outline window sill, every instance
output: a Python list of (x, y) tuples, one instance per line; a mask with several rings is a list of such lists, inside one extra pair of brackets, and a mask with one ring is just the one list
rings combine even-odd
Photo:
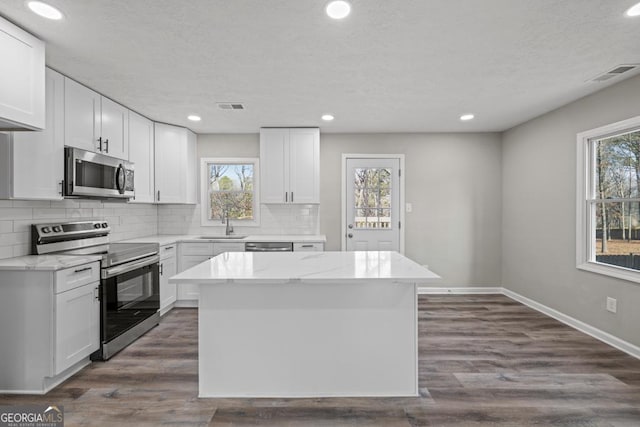
[(622, 267), (610, 266), (605, 264), (593, 262), (588, 262), (577, 265), (577, 269), (591, 272), (636, 283), (640, 283), (640, 271), (629, 269)]
[[(243, 221), (245, 222), (237, 221), (232, 221), (231, 224), (232, 227), (259, 227), (260, 223), (256, 221)], [(201, 222), (201, 227), (216, 227), (221, 229), (226, 228), (226, 224), (223, 224), (219, 221), (209, 221), (205, 220)]]

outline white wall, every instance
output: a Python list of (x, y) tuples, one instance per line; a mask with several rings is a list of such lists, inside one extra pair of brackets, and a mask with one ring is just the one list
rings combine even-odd
[[(244, 227), (232, 221), (235, 234), (240, 235), (305, 234), (319, 234), (319, 210), (317, 205), (269, 205), (261, 204), (260, 209), (260, 227)], [(225, 233), (225, 227), (222, 223), (217, 227), (201, 227), (201, 205), (160, 205), (158, 211), (159, 234), (177, 234), (220, 235)], [(208, 134), (198, 135), (197, 150), (198, 159), (205, 157), (259, 157), (259, 134)]]
[(119, 202), (107, 202), (84, 200), (45, 201), (24, 201), (0, 200), (0, 259), (27, 255), (31, 253), (31, 241), (30, 224), (77, 221), (86, 220), (104, 220), (108, 221), (112, 229), (109, 240), (114, 241), (146, 236), (157, 233), (157, 207), (151, 204), (127, 204)]
[[(640, 285), (576, 269), (576, 133), (640, 115), (640, 77), (634, 77), (505, 132), (503, 136), (503, 214), (502, 275), (503, 285), (507, 288), (632, 343), (640, 346)], [(605, 311), (605, 300), (608, 295), (618, 300), (618, 314)]]
[(406, 214), (405, 227), (406, 238), (405, 255), (421, 264), (427, 264), (429, 268), (444, 278), (437, 286), (445, 284), (453, 286), (499, 286), (501, 282), (500, 271), (501, 243), (501, 142), (499, 134), (485, 133), (479, 134), (320, 134), (321, 178), (320, 231), (327, 236), (327, 250), (341, 250), (341, 162), (343, 153), (405, 154), (406, 202), (412, 203), (414, 212)]

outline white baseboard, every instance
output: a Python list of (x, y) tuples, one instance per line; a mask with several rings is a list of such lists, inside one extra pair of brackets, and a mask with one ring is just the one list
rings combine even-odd
[(508, 297), (538, 311), (563, 323), (597, 339), (634, 357), (640, 359), (640, 347), (628, 342), (608, 333), (542, 304), (507, 289), (503, 288), (503, 294)]
[(423, 295), (431, 294), (436, 295), (453, 294), (451, 295), (474, 294), (503, 294), (503, 288), (499, 286), (487, 287), (478, 286), (450, 287), (436, 287), (418, 286), (418, 294)]

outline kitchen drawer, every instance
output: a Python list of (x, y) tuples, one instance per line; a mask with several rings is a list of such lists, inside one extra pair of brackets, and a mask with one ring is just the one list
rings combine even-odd
[(180, 259), (179, 271), (181, 272), (192, 267), (201, 263), (211, 258), (211, 255), (199, 255), (197, 256), (181, 256)]
[(181, 256), (201, 255), (205, 255), (212, 256), (213, 254), (213, 243), (190, 243), (186, 242), (180, 244), (180, 252)]
[(324, 251), (324, 243), (320, 242), (307, 242), (303, 243), (294, 243), (293, 248), (294, 252), (297, 251)]
[(213, 256), (218, 255), (222, 253), (229, 252), (245, 252), (245, 243), (231, 242), (226, 242), (222, 243), (214, 243), (214, 249)]
[(176, 256), (176, 252), (177, 244), (168, 244), (170, 245), (165, 245), (160, 247), (159, 250), (159, 255), (161, 260), (170, 259), (168, 258), (174, 257)]
[(92, 262), (94, 263), (85, 264), (70, 268), (58, 271), (55, 274), (55, 282), (54, 293), (57, 294), (91, 283), (96, 282), (100, 280), (100, 262)]

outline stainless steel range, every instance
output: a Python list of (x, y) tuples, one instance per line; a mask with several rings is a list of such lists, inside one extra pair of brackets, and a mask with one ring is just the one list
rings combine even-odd
[(93, 254), (102, 256), (101, 265), (100, 302), (101, 348), (90, 357), (94, 360), (106, 360), (148, 331), (159, 323), (159, 249), (157, 244), (117, 243), (109, 243), (108, 235), (111, 230), (106, 221), (84, 221), (80, 222), (37, 224), (32, 225), (32, 254), (89, 255)]

